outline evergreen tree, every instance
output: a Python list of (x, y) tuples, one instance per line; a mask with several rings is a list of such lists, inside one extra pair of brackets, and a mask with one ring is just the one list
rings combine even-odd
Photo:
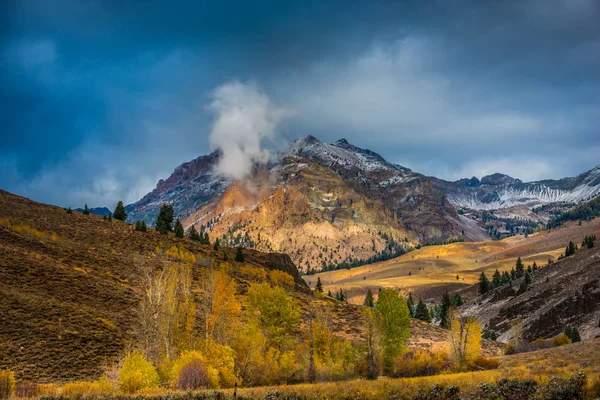
[(367, 307), (373, 308), (375, 305), (373, 294), (370, 288), (369, 288), (364, 300), (363, 305)]
[(327, 296), (329, 297), (333, 297), (331, 291), (332, 290), (328, 290)]
[(411, 293), (410, 292), (407, 300), (407, 304), (409, 311), (411, 317), (415, 317), (415, 306), (414, 301)]
[(135, 224), (135, 230), (137, 231), (141, 231), (141, 221), (139, 220), (137, 220)]
[(455, 293), (453, 297), (452, 298), (452, 306), (455, 307), (459, 307), (463, 305), (464, 303), (459, 293)]
[(527, 283), (527, 285), (531, 283), (531, 276), (529, 272), (526, 272), (524, 276), (524, 281), (526, 285)]
[(109, 213), (108, 218), (107, 216), (107, 221), (110, 222), (112, 222), (112, 213)]
[(500, 287), (502, 284), (502, 278), (498, 269), (496, 269), (493, 275), (493, 277), (492, 282), (494, 287)]
[(575, 254), (575, 246), (573, 242), (571, 240), (565, 251), (565, 257), (570, 256), (574, 254)]
[(511, 270), (510, 275), (511, 280), (515, 280), (517, 278), (515, 268), (514, 270), (514, 266)]
[(208, 232), (205, 232), (203, 237), (204, 237), (203, 243), (209, 245), (210, 245), (210, 240)]
[(414, 316), (417, 319), (427, 322), (431, 322), (431, 318), (428, 310), (427, 307), (421, 298), (420, 298), (418, 303), (415, 309)]
[(168, 204), (163, 204), (158, 214), (155, 226), (157, 231), (158, 231), (162, 234), (166, 234), (173, 230), (172, 226), (174, 217), (174, 211), (172, 206)]
[(72, 210), (69, 206), (66, 210), (65, 208), (66, 213), (68, 214), (72, 214)]
[(323, 289), (321, 279), (320, 281), (320, 277), (318, 277), (317, 282), (315, 289), (317, 291), (321, 293), (323, 293)]
[(188, 231), (188, 235), (191, 240), (194, 241), (201, 242), (203, 241), (201, 237), (193, 225), (192, 225)]
[(244, 257), (242, 252), (242, 248), (238, 246), (235, 257), (235, 261), (240, 262), (244, 262)]
[(143, 232), (147, 232), (147, 226), (145, 222), (146, 221), (142, 221), (141, 223), (141, 227), (140, 231)]
[(85, 203), (84, 208), (82, 213), (85, 215), (89, 215), (90, 213), (87, 203), (86, 205)]
[(594, 247), (594, 243), (596, 239), (596, 235), (595, 234), (593, 235), (586, 235), (583, 242), (581, 247), (593, 248)]
[(442, 296), (438, 309), (438, 314), (440, 321), (440, 327), (446, 329), (450, 329), (451, 325), (451, 317), (450, 313), (451, 309), (451, 300), (447, 291)]
[(510, 276), (508, 272), (507, 271), (503, 271), (502, 275), (502, 279), (501, 281), (502, 285), (509, 283), (510, 279)]
[[(214, 243), (214, 247), (213, 245), (214, 250), (218, 250), (220, 243), (219, 238), (217, 238)], [(237, 253), (236, 256), (237, 258)]]
[(486, 293), (490, 290), (490, 283), (487, 277), (483, 271), (482, 272), (479, 279), (479, 284), (478, 295), (482, 295)]
[(578, 330), (576, 327), (567, 326), (564, 331), (565, 335), (571, 339), (571, 342), (575, 343), (576, 342), (580, 342), (581, 340)]
[(535, 261), (534, 261), (532, 265), (532, 269), (534, 272), (537, 271), (538, 267)]
[(175, 225), (174, 231), (177, 238), (184, 238), (184, 229), (179, 219), (177, 219)]
[(223, 260), (226, 261), (228, 260), (228, 256), (227, 252), (223, 251)]
[(126, 212), (122, 201), (118, 201), (118, 202), (113, 213), (114, 218), (121, 221), (125, 221), (127, 217), (127, 213)]
[(516, 262), (516, 269), (515, 278), (519, 278), (523, 276), (524, 274), (524, 265), (520, 257), (519, 256)]

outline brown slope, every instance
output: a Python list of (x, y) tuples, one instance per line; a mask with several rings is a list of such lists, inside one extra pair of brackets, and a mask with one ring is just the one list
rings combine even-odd
[[(175, 265), (181, 261), (165, 256), (163, 251), (175, 244), (183, 245), (196, 256), (198, 262), (193, 267), (194, 278), (198, 278), (201, 270), (210, 264), (218, 265), (225, 250), (230, 260), (234, 259), (236, 249), (222, 248), (216, 253), (212, 247), (161, 235), (154, 231), (143, 233), (134, 231), (133, 226), (119, 221), (107, 222), (98, 216), (77, 213), (67, 214), (63, 209), (34, 202), (0, 190), (0, 344), (0, 369), (8, 367), (15, 371), (19, 379), (34, 379), (38, 381), (51, 381), (92, 378), (101, 374), (104, 367), (114, 364), (122, 353), (135, 340), (132, 334), (140, 294), (139, 277), (134, 260), (163, 260)], [(267, 254), (244, 249), (245, 264), (267, 269), (281, 269), (294, 276), (298, 295), (309, 292), (289, 257), (282, 254)], [(243, 277), (236, 275), (239, 263), (231, 262), (237, 282), (245, 282)]]

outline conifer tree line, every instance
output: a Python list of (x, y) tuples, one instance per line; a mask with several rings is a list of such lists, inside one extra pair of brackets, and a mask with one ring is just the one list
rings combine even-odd
[(539, 269), (539, 267), (535, 261), (526, 267), (519, 256), (514, 266), (510, 272), (504, 270), (501, 274), (497, 268), (492, 276), (492, 280), (490, 281), (484, 271), (481, 273), (479, 278), (478, 295), (482, 295), (494, 289), (502, 286), (506, 284), (512, 284), (513, 281), (517, 279), (524, 278), (525, 284), (531, 284), (533, 273)]

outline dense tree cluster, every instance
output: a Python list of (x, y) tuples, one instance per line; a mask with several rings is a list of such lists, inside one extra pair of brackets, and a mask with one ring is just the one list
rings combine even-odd
[(582, 204), (569, 211), (564, 212), (550, 220), (547, 225), (549, 229), (557, 227), (568, 221), (589, 221), (600, 215), (600, 196), (598, 196)]

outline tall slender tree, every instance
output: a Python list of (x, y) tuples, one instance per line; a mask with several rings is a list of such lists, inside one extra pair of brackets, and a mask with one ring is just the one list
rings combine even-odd
[(179, 219), (177, 219), (175, 225), (174, 231), (177, 238), (183, 238), (184, 236), (184, 229)]
[(438, 311), (439, 315), (438, 315), (440, 322), (440, 327), (446, 329), (450, 329), (451, 325), (451, 300), (447, 291), (442, 296), (442, 298), (438, 307)]
[(410, 291), (407, 300), (407, 305), (409, 310), (410, 316), (414, 318), (415, 316), (415, 304), (411, 293)]
[(479, 284), (478, 295), (482, 295), (486, 293), (490, 290), (490, 283), (485, 273), (485, 272), (482, 271), (479, 280)]

